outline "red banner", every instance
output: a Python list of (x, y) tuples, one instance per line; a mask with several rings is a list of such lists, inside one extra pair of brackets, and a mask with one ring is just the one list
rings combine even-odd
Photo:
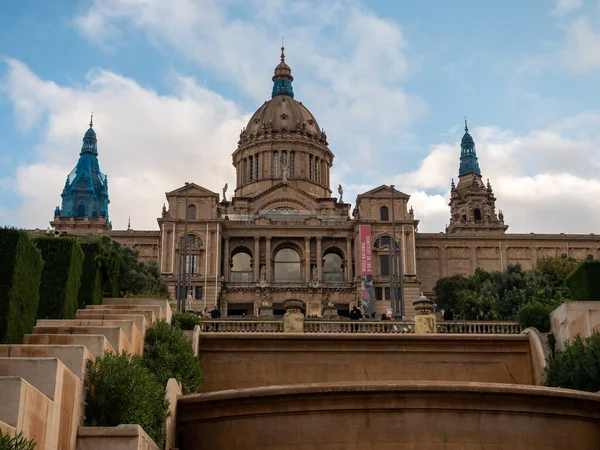
[(371, 225), (359, 225), (360, 247), (361, 269), (361, 275), (372, 275), (372, 255), (371, 232)]

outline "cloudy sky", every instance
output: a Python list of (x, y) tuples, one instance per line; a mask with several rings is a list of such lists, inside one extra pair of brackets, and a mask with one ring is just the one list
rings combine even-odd
[(293, 70), (296, 99), (306, 104), (326, 131), (335, 157), (331, 185), (343, 184), (346, 200), (382, 183), (393, 184), (409, 195), (422, 232), (442, 231), (449, 218), (448, 199), (451, 178), (457, 176), (464, 115), (468, 117), (484, 178), (490, 179), (510, 232), (600, 233), (600, 0), (424, 0), (420, 1), (156, 0), (31, 0), (1, 3), (0, 18), (0, 225), (46, 228), (60, 197), (66, 176), (75, 165), (92, 110), (97, 133), (101, 170), (108, 174), (113, 228), (125, 228), (130, 215), (133, 229), (156, 229), (165, 193), (190, 180), (218, 192), (226, 182), (233, 187), (236, 176), (230, 161), (240, 132), (255, 109), (270, 98), (272, 70), (278, 62), (281, 38), (284, 34), (287, 60)]

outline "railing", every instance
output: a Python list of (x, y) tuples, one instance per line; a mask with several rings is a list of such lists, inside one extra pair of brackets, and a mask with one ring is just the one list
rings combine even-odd
[(442, 321), (437, 323), (437, 333), (458, 334), (521, 334), (521, 325), (517, 322), (496, 322), (474, 321)]
[(414, 333), (414, 323), (407, 321), (382, 321), (376, 320), (372, 321), (366, 320), (332, 320), (330, 321), (317, 319), (315, 320), (305, 320), (304, 325), (304, 333), (364, 333), (369, 334), (400, 333)]
[(203, 320), (201, 326), (201, 332), (246, 332), (250, 333), (267, 332), (274, 333), (283, 332), (283, 320), (268, 320), (270, 321), (249, 319), (235, 320), (218, 320)]
[[(304, 319), (304, 333), (352, 333), (375, 334), (405, 334), (414, 333), (414, 322), (410, 321), (353, 320), (344, 320)], [(216, 320), (206, 319), (202, 321), (201, 332), (238, 333), (283, 333), (283, 320), (264, 320), (252, 318), (244, 319), (220, 319)], [(474, 321), (470, 322), (454, 321), (444, 321), (437, 323), (437, 333), (442, 334), (521, 334), (521, 325), (516, 322), (492, 322)]]

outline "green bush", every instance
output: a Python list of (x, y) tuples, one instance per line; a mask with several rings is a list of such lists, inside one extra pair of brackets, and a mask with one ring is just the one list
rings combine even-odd
[(0, 230), (0, 343), (21, 343), (23, 335), (31, 332), (35, 323), (39, 299), (39, 292), (41, 275), (44, 263), (40, 252), (25, 232), (14, 229), (4, 228)]
[(571, 342), (566, 342), (566, 349), (562, 352), (557, 352), (555, 356), (548, 359), (545, 371), (545, 376), (544, 385), (552, 387), (558, 387), (581, 390), (591, 392), (596, 392), (600, 391), (600, 333), (594, 333), (593, 335), (583, 340), (578, 334)]
[(99, 240), (93, 240), (89, 241), (81, 241), (80, 246), (84, 253), (84, 259), (82, 267), (81, 282), (78, 297), (78, 304), (79, 308), (85, 308), (86, 305), (99, 305), (102, 301), (102, 292), (103, 282), (101, 269), (104, 257), (104, 248)]
[(523, 328), (533, 327), (544, 333), (550, 331), (550, 314), (554, 308), (554, 306), (538, 302), (534, 302), (523, 305), (519, 310), (517, 314), (517, 319)]
[(168, 379), (175, 378), (181, 383), (184, 394), (196, 392), (202, 380), (200, 362), (193, 352), (192, 346), (185, 336), (182, 330), (171, 326), (163, 320), (146, 330), (143, 358), (144, 365), (156, 375), (160, 384), (166, 386)]
[(14, 437), (7, 433), (5, 433), (0, 430), (0, 450), (34, 450), (37, 444), (33, 440), (29, 440), (24, 437), (23, 436), (21, 431)]
[(85, 423), (89, 426), (103, 426), (110, 427), (122, 424), (139, 424), (161, 449), (165, 438), (165, 420), (168, 414), (168, 402), (166, 398), (166, 383), (159, 382), (154, 374), (144, 366), (139, 355), (129, 355), (124, 352), (116, 356), (106, 351), (105, 356), (87, 361), (87, 373), (84, 384), (86, 393)]
[(571, 295), (571, 300), (593, 300), (597, 301), (600, 300), (600, 260), (587, 260), (582, 263), (566, 278), (565, 283), (568, 287)]
[(172, 315), (172, 320), (171, 325), (182, 330), (193, 330), (196, 325), (200, 325), (202, 321), (195, 313), (187, 312), (177, 312)]
[(36, 245), (40, 250), (45, 263), (42, 273), (40, 288), (40, 296), (37, 314), (37, 318), (46, 319), (73, 319), (78, 306), (78, 294), (81, 281), (81, 276), (84, 254), (76, 239), (63, 237), (44, 237), (35, 240)]

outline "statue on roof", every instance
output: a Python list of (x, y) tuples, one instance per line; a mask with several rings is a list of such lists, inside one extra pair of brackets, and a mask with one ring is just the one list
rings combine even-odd
[(222, 190), (223, 196), (223, 201), (227, 201), (226, 197), (226, 193), (228, 188), (228, 183), (226, 183), (223, 188)]
[(338, 187), (338, 192), (340, 197), (339, 198), (339, 202), (342, 203), (343, 203), (343, 189), (341, 183)]

